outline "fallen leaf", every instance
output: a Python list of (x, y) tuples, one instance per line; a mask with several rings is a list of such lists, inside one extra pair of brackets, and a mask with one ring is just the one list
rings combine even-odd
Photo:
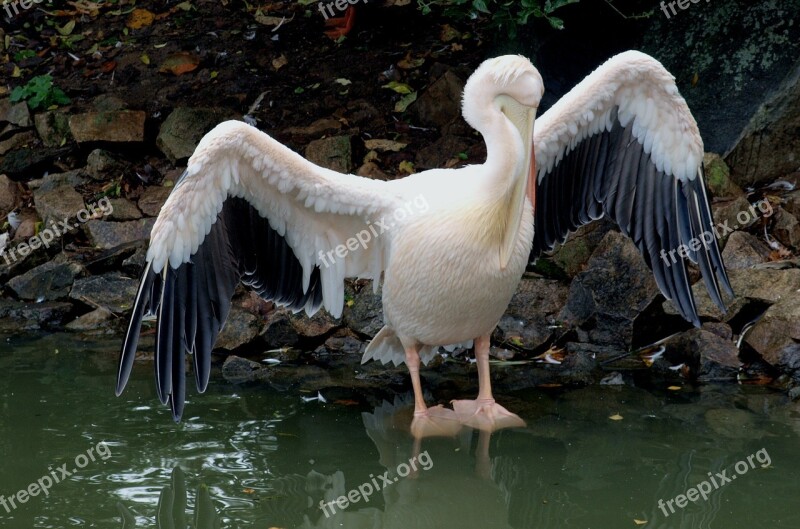
[(407, 146), (407, 143), (404, 143), (386, 139), (371, 139), (364, 142), (366, 148), (371, 150), (386, 151), (398, 152)]
[(394, 108), (394, 112), (404, 112), (410, 104), (416, 101), (417, 97), (417, 92), (412, 92), (412, 93), (405, 95), (396, 103)]
[(100, 69), (101, 72), (105, 73), (109, 73), (113, 71), (116, 67), (117, 65), (116, 61), (110, 61), (104, 62)]
[(404, 172), (408, 174), (412, 174), (415, 172), (414, 165), (412, 162), (406, 160), (399, 163), (399, 170), (400, 172)]
[(138, 8), (130, 13), (126, 22), (126, 26), (131, 29), (138, 29), (149, 26), (152, 24), (155, 19), (155, 14), (148, 10), (142, 8)]
[(667, 389), (671, 391), (679, 391), (683, 388), (679, 386), (669, 386)]
[(616, 421), (618, 421), (623, 420), (623, 416), (622, 416), (617, 413), (609, 417), (609, 419)]
[(145, 53), (143, 53), (140, 57), (141, 62), (146, 65), (148, 65), (150, 64), (150, 60), (149, 56)]
[(637, 525), (644, 525), (648, 523), (646, 520), (634, 519), (634, 523)]
[(284, 54), (282, 54), (277, 58), (272, 60), (272, 65), (273, 67), (276, 71), (287, 64), (288, 64), (288, 60)]
[(395, 81), (392, 81), (382, 86), (382, 88), (390, 89), (398, 93), (403, 94), (411, 94), (414, 90), (407, 84)]
[(163, 61), (159, 69), (159, 72), (164, 73), (171, 73), (175, 75), (181, 75), (193, 71), (199, 66), (200, 60), (197, 55), (187, 52), (179, 52), (170, 55)]
[(343, 86), (346, 86), (351, 84), (353, 83), (349, 80), (345, 78), (338, 78), (334, 80), (334, 82)]
[(279, 26), (292, 20), (285, 17), (278, 17), (274, 16), (266, 15), (259, 10), (255, 13), (254, 18), (257, 23), (268, 26)]
[(439, 38), (443, 42), (449, 42), (458, 38), (462, 35), (460, 32), (452, 27), (448, 24), (444, 24), (441, 29)]
[(406, 54), (404, 59), (400, 60), (397, 64), (398, 67), (402, 69), (414, 69), (424, 64), (425, 60), (426, 59), (422, 58), (412, 59), (410, 52)]
[(71, 34), (74, 29), (76, 24), (75, 20), (70, 20), (65, 24), (61, 27), (56, 26), (56, 29), (61, 36), (67, 36)]

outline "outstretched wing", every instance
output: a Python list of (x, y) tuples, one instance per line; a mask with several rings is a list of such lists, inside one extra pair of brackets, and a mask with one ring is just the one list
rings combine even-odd
[(703, 145), (697, 126), (671, 75), (654, 59), (639, 52), (626, 52), (611, 59), (586, 78), (536, 121), (534, 135), (534, 148), (538, 168), (535, 211), (535, 230), (532, 254), (534, 258), (565, 240), (569, 232), (604, 215), (614, 219), (623, 233), (631, 238), (654, 273), (656, 281), (664, 296), (673, 301), (685, 319), (699, 325), (685, 259), (698, 265), (711, 298), (724, 310), (718, 281), (733, 295), (716, 240), (702, 169)]
[(186, 169), (163, 207), (152, 230), (146, 263), (121, 354), (116, 393), (123, 391), (131, 371), (144, 317), (157, 315), (155, 362), (157, 392), (162, 403), (170, 402), (175, 421), (179, 420), (184, 406), (185, 384), (185, 353), (193, 354), (197, 389), (202, 393), (208, 385), (212, 346), (227, 317), (235, 288), (240, 281), (274, 303), (312, 314), (322, 305), (336, 318), (342, 313), (345, 277), (375, 278), (376, 287), (384, 266), (388, 240), (375, 237), (366, 244), (343, 246), (368, 228), (370, 223), (396, 207), (399, 199), (384, 182), (338, 173), (315, 165), (258, 130), (239, 121), (221, 123), (201, 140)]

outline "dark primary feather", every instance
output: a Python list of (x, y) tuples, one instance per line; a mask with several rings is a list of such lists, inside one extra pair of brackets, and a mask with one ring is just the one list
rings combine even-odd
[[(632, 123), (623, 128), (614, 111), (611, 131), (604, 130), (582, 140), (555, 165), (537, 184), (532, 259), (554, 248), (555, 244), (564, 242), (569, 232), (606, 214), (617, 223), (622, 233), (631, 238), (653, 272), (657, 283), (665, 297), (673, 301), (684, 318), (699, 327), (699, 321), (689, 281), (686, 262), (676, 250), (706, 232), (712, 239), (710, 244), (688, 252), (688, 260), (698, 265), (712, 300), (724, 311), (719, 280), (729, 294), (733, 295), (716, 240), (709, 203), (700, 178), (683, 182), (658, 170), (641, 144), (632, 134)], [(668, 254), (672, 249), (676, 260), (674, 264)], [(667, 263), (662, 257), (662, 250), (667, 254)]]
[(302, 287), (302, 268), (299, 261), (283, 237), (270, 227), (268, 220), (244, 199), (228, 197), (210, 231), (189, 261), (174, 269), (167, 264), (161, 274), (153, 273), (149, 262), (144, 271), (121, 353), (116, 391), (118, 395), (123, 391), (131, 372), (142, 323), (146, 316), (157, 315), (155, 363), (157, 392), (162, 403), (169, 402), (176, 422), (181, 417), (185, 399), (185, 354), (193, 354), (196, 387), (200, 393), (206, 390), (209, 377), (213, 344), (229, 313), (233, 294), (239, 281), (252, 288), (262, 297), (295, 310), (309, 306), (315, 311), (322, 303), (320, 271), (316, 266), (312, 273), (308, 290), (304, 293)]

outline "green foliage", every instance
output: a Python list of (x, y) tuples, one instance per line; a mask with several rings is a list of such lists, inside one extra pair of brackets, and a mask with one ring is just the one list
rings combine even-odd
[(54, 85), (52, 76), (48, 74), (34, 77), (25, 86), (18, 86), (13, 89), (10, 98), (11, 102), (26, 101), (32, 110), (49, 108), (54, 105), (67, 104), (71, 101), (62, 90)]
[(482, 15), (488, 16), (493, 27), (506, 30), (510, 38), (515, 38), (519, 27), (527, 24), (530, 17), (543, 18), (547, 20), (554, 29), (563, 29), (563, 21), (557, 17), (551, 16), (553, 12), (564, 6), (578, 2), (580, 0), (417, 0), (419, 9), (425, 14), (430, 13), (434, 7), (442, 8), (445, 16), (456, 18), (467, 18), (474, 19)]

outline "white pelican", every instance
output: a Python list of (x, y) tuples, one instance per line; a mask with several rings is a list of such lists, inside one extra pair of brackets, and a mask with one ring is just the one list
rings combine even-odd
[[(158, 316), (155, 356), (157, 391), (162, 403), (170, 402), (174, 419), (179, 421), (185, 404), (185, 353), (193, 354), (197, 391), (207, 389), (213, 342), (226, 319), (234, 290), (240, 281), (274, 303), (312, 314), (322, 305), (336, 318), (343, 312), (343, 279), (354, 276), (383, 282), (384, 327), (369, 345), (363, 358), (407, 364), (416, 398), (412, 432), (428, 435), (456, 421), (489, 430), (524, 423), (493, 400), (489, 376), (489, 337), (505, 310), (531, 257), (550, 249), (577, 227), (607, 214), (631, 237), (654, 273), (659, 287), (687, 320), (699, 325), (686, 268), (686, 259), (698, 265), (713, 299), (722, 307), (718, 278), (730, 293), (730, 287), (715, 238), (710, 236), (713, 224), (702, 171), (703, 145), (695, 122), (672, 77), (657, 60), (634, 51), (619, 54), (598, 68), (536, 121), (534, 139), (534, 119), (543, 91), (541, 75), (524, 56), (505, 56), (487, 60), (471, 75), (464, 89), (463, 114), (467, 122), (481, 133), (488, 149), (486, 163), (455, 169), (434, 169), (393, 181), (377, 181), (320, 168), (252, 126), (236, 121), (223, 122), (202, 139), (153, 226), (147, 260), (120, 358), (117, 395), (123, 390), (130, 375), (143, 317)], [(425, 407), (418, 368), (442, 346), (474, 341), (480, 383), (476, 401), (454, 401), (454, 410)]]

